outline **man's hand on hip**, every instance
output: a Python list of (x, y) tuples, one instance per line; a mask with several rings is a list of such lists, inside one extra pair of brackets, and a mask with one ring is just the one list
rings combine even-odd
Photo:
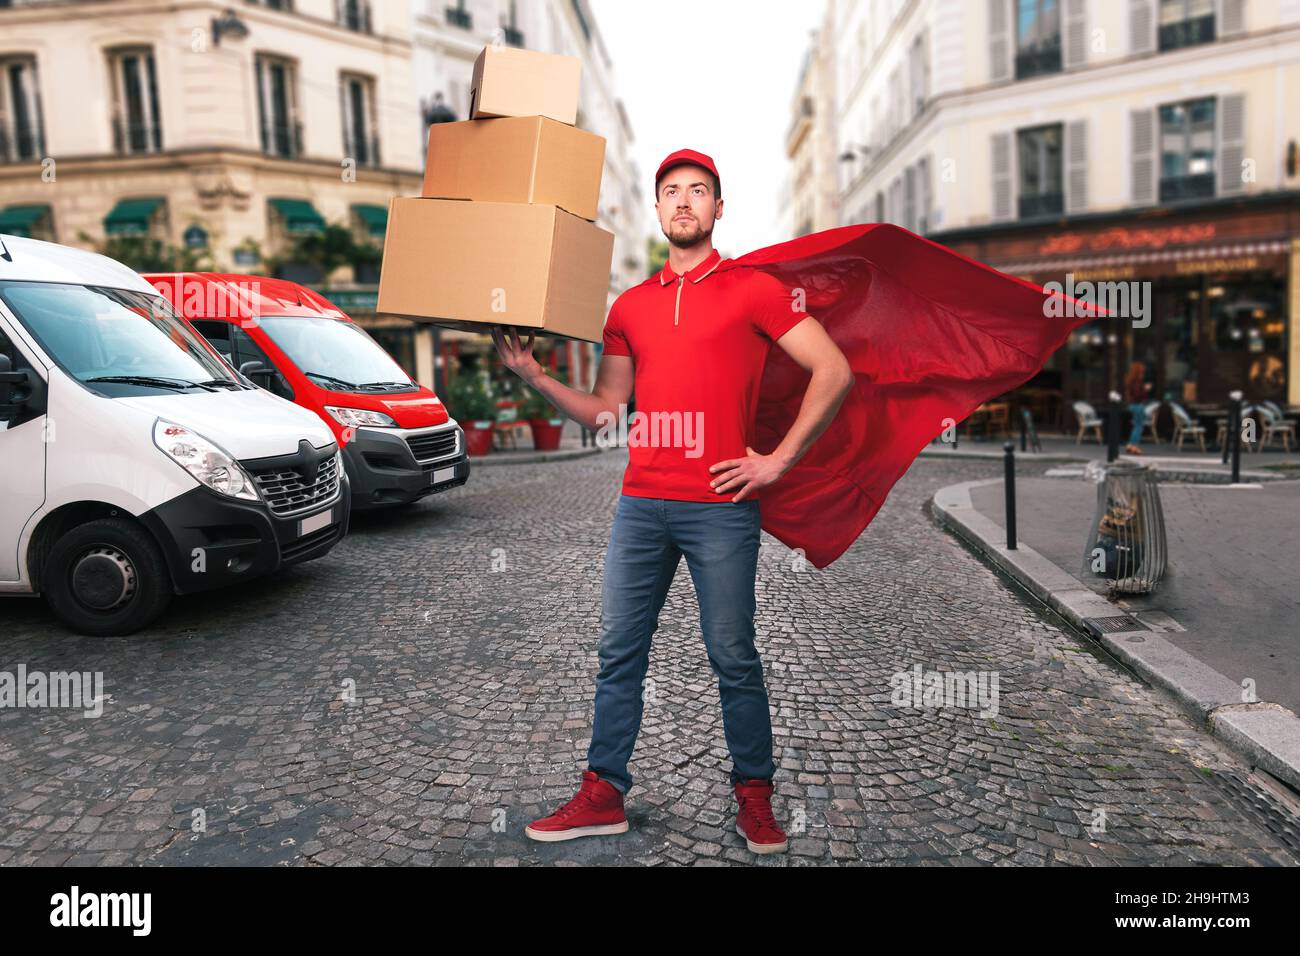
[(786, 465), (774, 455), (763, 455), (746, 446), (746, 458), (719, 461), (709, 467), (709, 471), (716, 476), (710, 481), (710, 488), (721, 494), (740, 489), (731, 501), (738, 502), (753, 492), (773, 483), (788, 470)]

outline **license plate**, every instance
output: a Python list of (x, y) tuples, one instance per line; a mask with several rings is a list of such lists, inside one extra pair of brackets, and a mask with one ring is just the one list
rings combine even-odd
[(328, 526), (333, 523), (333, 510), (331, 509), (316, 515), (300, 520), (299, 535), (301, 537)]
[(455, 466), (436, 470), (432, 474), (431, 484), (436, 485), (451, 480), (455, 477)]

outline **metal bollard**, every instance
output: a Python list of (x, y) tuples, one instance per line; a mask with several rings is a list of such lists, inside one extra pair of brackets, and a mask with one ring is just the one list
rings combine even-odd
[(1004, 445), (1004, 460), (1005, 464), (1004, 475), (1006, 525), (1007, 536), (1007, 550), (1017, 550), (1016, 512), (1014, 443), (1008, 440)]
[(1110, 392), (1109, 397), (1109, 403), (1107, 407), (1106, 427), (1107, 437), (1107, 463), (1116, 461), (1119, 453), (1119, 434), (1121, 426), (1120, 411), (1121, 396), (1116, 392)]
[(1233, 484), (1240, 484), (1240, 467), (1243, 393), (1239, 391), (1229, 392), (1230, 404), (1227, 443), (1231, 450), (1231, 479)]

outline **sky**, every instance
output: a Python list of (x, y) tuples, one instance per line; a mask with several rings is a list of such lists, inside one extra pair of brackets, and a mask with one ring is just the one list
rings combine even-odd
[[(797, 80), (812, 30), (819, 24), (825, 5), (819, 0), (654, 0), (588, 0), (614, 65), (614, 84), (627, 109), (635, 137), (633, 148), (648, 204), (652, 203), (653, 173), (664, 157), (682, 147), (698, 150), (714, 158), (722, 181), (723, 216), (715, 225), (713, 244), (727, 258), (791, 238), (785, 223), (777, 219), (780, 186), (789, 169), (784, 147)], [(656, 238), (663, 238), (652, 208), (647, 205), (647, 224)]]

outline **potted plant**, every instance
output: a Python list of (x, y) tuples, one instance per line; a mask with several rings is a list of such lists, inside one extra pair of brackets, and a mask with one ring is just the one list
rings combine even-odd
[[(554, 406), (535, 390), (531, 390), (521, 409), (521, 416), (529, 422), (535, 449), (541, 451), (555, 450), (559, 448), (564, 421)], [(567, 376), (562, 372), (557, 372), (553, 377), (559, 382), (567, 384)]]
[(486, 384), (477, 373), (466, 371), (457, 375), (450, 386), (448, 397), (448, 405), (464, 431), (468, 454), (472, 456), (483, 456), (488, 454), (492, 448), (495, 407), (493, 398)]

